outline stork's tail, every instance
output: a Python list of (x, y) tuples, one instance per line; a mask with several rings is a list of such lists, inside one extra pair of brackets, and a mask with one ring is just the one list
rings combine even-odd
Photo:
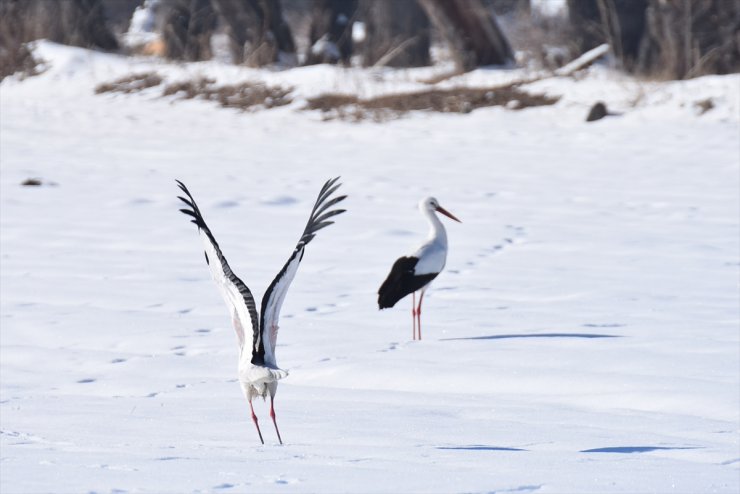
[(286, 370), (255, 365), (250, 365), (250, 367), (246, 370), (245, 375), (247, 381), (255, 384), (268, 383), (280, 380), (288, 376), (288, 371)]

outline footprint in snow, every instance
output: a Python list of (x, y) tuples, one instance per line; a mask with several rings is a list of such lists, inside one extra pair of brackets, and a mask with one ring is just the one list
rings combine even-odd
[(261, 201), (260, 200), (261, 204), (269, 206), (284, 206), (293, 204), (298, 202), (297, 198), (290, 196), (276, 196), (276, 197), (265, 199)]
[(414, 236), (418, 234), (410, 230), (400, 229), (393, 229), (386, 231), (386, 233), (391, 236), (402, 237)]
[[(522, 242), (527, 233), (523, 227), (512, 225), (504, 225), (507, 231), (509, 236), (505, 237), (502, 241), (491, 246), (485, 247), (475, 256), (480, 259), (484, 259), (490, 256), (499, 254), (510, 246)], [(476, 265), (475, 261), (467, 261), (466, 266), (474, 266)]]
[(440, 446), (435, 449), (442, 450), (452, 450), (475, 451), (510, 451), (514, 452), (523, 451), (529, 451), (521, 448), (511, 447), (497, 446), (481, 445), (475, 444), (477, 445), (451, 446)]
[(96, 379), (92, 378), (84, 378), (77, 381), (75, 382), (82, 384), (92, 383), (96, 381)]
[(187, 346), (181, 345), (179, 345), (174, 347), (170, 348), (170, 351), (172, 351), (174, 355), (181, 356), (185, 356), (186, 354), (185, 350)]
[(387, 348), (379, 350), (379, 352), (386, 352), (395, 350), (398, 348), (399, 344), (398, 342), (391, 342)]
[(136, 198), (129, 201), (130, 206), (131, 205), (144, 205), (153, 203), (154, 201), (150, 199), (146, 198)]

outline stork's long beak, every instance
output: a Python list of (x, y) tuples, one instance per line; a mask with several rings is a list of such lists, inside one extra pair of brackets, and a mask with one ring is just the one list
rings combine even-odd
[(445, 215), (455, 221), (462, 223), (461, 220), (460, 220), (451, 213), (446, 210), (440, 206), (436, 207), (436, 211)]

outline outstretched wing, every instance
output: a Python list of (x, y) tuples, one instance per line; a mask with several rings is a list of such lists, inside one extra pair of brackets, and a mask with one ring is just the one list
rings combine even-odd
[(314, 237), (317, 231), (334, 223), (328, 219), (346, 211), (343, 209), (330, 209), (348, 196), (344, 195), (329, 199), (341, 184), (337, 184), (339, 177), (326, 181), (322, 188), (315, 203), (307, 224), (292, 254), (284, 266), (274, 279), (266, 291), (262, 301), (260, 326), (262, 330), (262, 335), (258, 350), (268, 365), (276, 366), (274, 353), (278, 328), (279, 313), (287, 291), (296, 273), (303, 256), (305, 247)]
[(233, 325), (237, 335), (241, 355), (244, 350), (246, 337), (245, 329), (251, 321), (254, 343), (259, 339), (259, 323), (255, 300), (248, 287), (233, 273), (210, 230), (206, 224), (194, 199), (184, 184), (178, 180), (177, 184), (187, 197), (177, 197), (189, 207), (179, 210), (192, 218), (191, 222), (197, 224), (205, 249), (205, 257), (212, 276), (230, 311)]

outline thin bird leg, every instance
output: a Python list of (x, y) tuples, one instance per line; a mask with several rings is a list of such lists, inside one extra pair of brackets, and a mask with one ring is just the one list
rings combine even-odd
[(419, 303), (417, 308), (416, 313), (418, 320), (417, 326), (418, 328), (418, 339), (420, 340), (422, 339), (421, 334), (421, 307), (424, 294), (424, 293), (423, 289), (420, 294)]
[(270, 415), (273, 421), (278, 438), (281, 445), (283, 444), (282, 441), (278, 427), (276, 421), (274, 409), (274, 399), (271, 395), (271, 404)]
[(416, 314), (416, 301), (415, 292), (412, 292), (412, 321), (413, 325), (412, 334), (412, 339), (416, 341), (416, 321), (417, 323)]
[(250, 398), (249, 403), (251, 412), (251, 416), (254, 423), (258, 432), (261, 443), (264, 444), (264, 441), (258, 424), (258, 420), (253, 409), (253, 407), (251, 399)]

